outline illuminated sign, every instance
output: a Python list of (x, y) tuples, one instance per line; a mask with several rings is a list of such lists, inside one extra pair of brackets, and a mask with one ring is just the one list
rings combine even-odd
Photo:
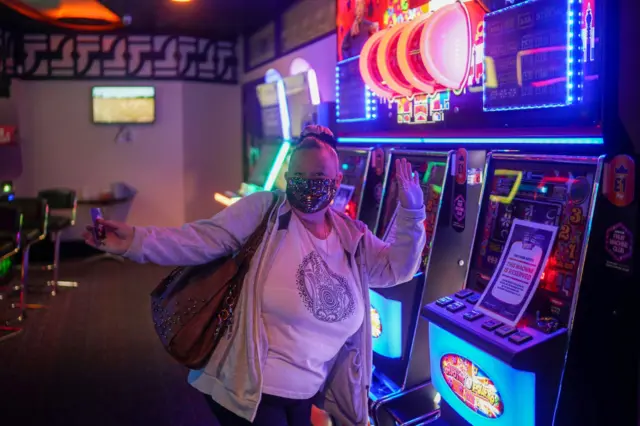
[(373, 92), (382, 98), (389, 99), (408, 97), (414, 94), (430, 94), (449, 89), (457, 91), (462, 90), (470, 82), (470, 75), (476, 76), (477, 58), (474, 48), (478, 41), (478, 27), (483, 25), (484, 10), (477, 3), (465, 3), (458, 1), (428, 14), (415, 15), (416, 19), (410, 22), (403, 22), (373, 34), (365, 43), (359, 59), (361, 75), (364, 81)]
[(501, 396), (492, 380), (476, 365), (471, 361), (459, 355), (451, 354), (445, 354), (440, 361), (442, 374), (447, 384), (454, 394), (472, 410), (476, 413), (487, 418), (499, 418), (504, 412), (504, 405)]
[(371, 309), (371, 317), (373, 340), (373, 351), (377, 354), (384, 357), (394, 359), (401, 358), (403, 350), (402, 339), (403, 334), (402, 311), (402, 304), (400, 301), (386, 298), (373, 290), (369, 290), (371, 307), (375, 306), (375, 309)]
[(382, 325), (379, 312), (374, 308), (376, 307), (371, 306), (371, 315), (372, 337), (375, 338), (379, 338), (382, 333)]

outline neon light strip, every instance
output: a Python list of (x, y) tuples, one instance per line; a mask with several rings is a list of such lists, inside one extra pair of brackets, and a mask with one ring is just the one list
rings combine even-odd
[(565, 138), (485, 138), (394, 138), (372, 137), (344, 137), (338, 138), (338, 142), (347, 144), (351, 143), (356, 144), (438, 144), (446, 145), (461, 144), (485, 144), (508, 145), (546, 144), (559, 145), (603, 145), (603, 138), (585, 138), (581, 137)]
[(240, 198), (233, 197), (235, 198), (230, 198), (222, 194), (216, 192), (214, 195), (214, 200), (224, 205), (224, 206), (228, 206), (232, 204)]
[(264, 190), (271, 191), (274, 185), (278, 175), (283, 165), (287, 155), (291, 146), (291, 142), (284, 142), (281, 146), (279, 150), (273, 165), (270, 171), (265, 183)]
[(517, 193), (520, 187), (522, 180), (523, 175), (522, 171), (503, 169), (498, 169), (494, 171), (494, 176), (516, 176), (516, 180), (510, 192), (507, 197), (495, 195), (490, 195), (490, 200), (494, 202), (499, 202), (505, 204), (510, 204)]
[(281, 121), (282, 134), (284, 140), (291, 140), (291, 126), (289, 113), (287, 101), (285, 87), (282, 79), (276, 82), (277, 93), (278, 103)]
[(307, 73), (309, 87), (311, 102), (314, 105), (319, 105), (321, 101), (320, 100), (320, 95), (317, 78), (317, 75), (314, 69), (309, 69)]

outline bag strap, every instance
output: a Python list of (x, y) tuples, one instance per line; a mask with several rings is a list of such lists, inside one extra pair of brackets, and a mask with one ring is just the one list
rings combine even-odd
[(264, 215), (261, 222), (254, 232), (251, 235), (236, 257), (237, 264), (240, 265), (246, 260), (250, 260), (260, 244), (266, 232), (269, 220), (273, 211), (275, 210), (279, 198), (276, 194), (272, 192), (273, 199), (270, 207), (266, 215)]

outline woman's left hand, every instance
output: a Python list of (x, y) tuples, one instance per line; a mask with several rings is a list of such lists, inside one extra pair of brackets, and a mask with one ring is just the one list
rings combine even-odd
[(422, 208), (424, 205), (424, 195), (420, 185), (418, 173), (412, 173), (412, 165), (404, 158), (402, 159), (396, 159), (395, 165), (398, 188), (398, 196), (401, 206), (404, 208), (413, 210)]

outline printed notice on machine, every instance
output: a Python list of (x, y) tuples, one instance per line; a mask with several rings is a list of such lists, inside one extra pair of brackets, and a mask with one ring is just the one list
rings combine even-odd
[(536, 223), (518, 219), (514, 219), (502, 255), (494, 273), (478, 303), (476, 309), (509, 325), (515, 326), (521, 318), (534, 295), (554, 243), (557, 231), (557, 226)]
[(352, 198), (355, 188), (354, 186), (343, 184), (341, 184), (337, 191), (332, 204), (332, 208), (337, 211), (342, 212), (346, 210), (347, 205)]

